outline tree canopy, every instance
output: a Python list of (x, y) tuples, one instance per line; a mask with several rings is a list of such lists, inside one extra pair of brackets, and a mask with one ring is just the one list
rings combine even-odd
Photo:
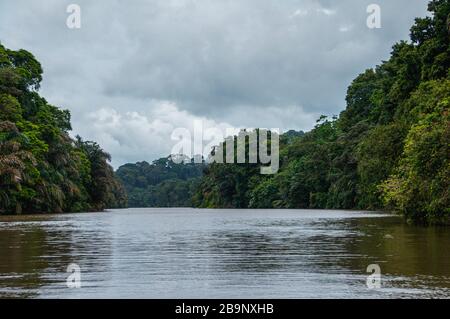
[(103, 151), (97, 143), (83, 140), (79, 137), (75, 140), (70, 137), (68, 133), (71, 129), (70, 112), (51, 105), (38, 94), (43, 71), (40, 64), (31, 53), (24, 50), (14, 51), (6, 48), (0, 44), (0, 213), (47, 213), (101, 210), (108, 207), (122, 207), (126, 205), (126, 195), (120, 183), (115, 177), (113, 169), (108, 163), (110, 155)]
[(199, 179), (203, 172), (205, 164), (201, 163), (198, 164), (191, 160), (187, 163), (178, 163), (169, 156), (154, 161), (150, 164), (144, 161), (133, 164), (126, 164), (121, 166), (116, 172), (117, 176), (125, 186), (128, 196), (130, 207), (189, 207), (193, 205), (191, 199), (198, 184)]
[(281, 170), (275, 175), (260, 175), (258, 169), (249, 165), (229, 164), (215, 164), (208, 166), (193, 201), (196, 205), (202, 207), (308, 208), (385, 209), (401, 212), (410, 220), (419, 222), (436, 223), (448, 222), (450, 214), (450, 150), (449, 146), (450, 136), (449, 108), (450, 94), (450, 0), (432, 0), (428, 6), (431, 16), (417, 19), (411, 29), (411, 42), (401, 41), (393, 46), (390, 59), (356, 77), (349, 87), (346, 98), (347, 106), (340, 116), (332, 119), (321, 117), (314, 129), (301, 136), (283, 135), (280, 152)]

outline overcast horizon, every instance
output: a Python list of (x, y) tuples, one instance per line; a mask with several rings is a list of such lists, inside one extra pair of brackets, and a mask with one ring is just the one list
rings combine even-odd
[[(341, 1), (321, 0), (264, 0), (165, 0), (122, 2), (109, 0), (91, 1), (47, 1), (3, 0), (0, 4), (0, 43), (8, 48), (29, 50), (40, 61), (44, 70), (40, 93), (51, 104), (71, 111), (73, 135), (79, 134), (85, 139), (97, 141), (112, 157), (112, 163), (115, 168), (127, 162), (150, 161), (168, 155), (175, 142), (171, 140), (171, 133), (177, 126), (191, 129), (195, 120), (203, 120), (206, 127), (258, 127), (303, 130), (311, 129), (320, 115), (338, 115), (345, 107), (346, 88), (357, 75), (387, 59), (395, 42), (407, 39), (415, 17), (426, 16), (427, 0), (345, 0)], [(372, 3), (380, 4), (382, 28), (370, 29), (366, 26), (367, 6)], [(81, 29), (70, 29), (66, 26), (67, 6), (76, 2), (81, 8)]]

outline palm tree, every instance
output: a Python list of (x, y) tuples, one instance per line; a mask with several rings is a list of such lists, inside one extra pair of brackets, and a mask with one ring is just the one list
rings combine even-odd
[[(13, 122), (5, 121), (0, 121), (0, 186), (0, 210), (3, 210), (10, 206), (10, 195), (11, 189), (16, 189), (20, 191), (22, 181), (27, 178), (25, 172), (27, 163), (35, 164), (35, 160), (33, 156), (30, 152), (21, 149), (21, 145), (17, 140), (22, 137), (21, 134)], [(21, 209), (20, 203), (16, 202), (16, 213), (20, 213)]]

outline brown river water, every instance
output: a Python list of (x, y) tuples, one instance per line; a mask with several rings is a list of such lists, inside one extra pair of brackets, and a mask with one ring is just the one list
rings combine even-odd
[[(21, 216), (0, 216), (0, 297), (57, 298), (450, 298), (450, 227), (422, 227), (406, 225), (400, 217), (380, 213), (328, 210), (239, 210), (172, 208), (162, 209), (120, 209), (97, 213)], [(80, 289), (67, 284), (69, 264), (77, 264), (80, 268)], [(369, 290), (367, 266), (374, 264), (380, 267), (379, 285)]]

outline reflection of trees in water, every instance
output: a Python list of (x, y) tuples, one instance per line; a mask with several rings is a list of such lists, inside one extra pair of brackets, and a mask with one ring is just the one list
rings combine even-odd
[(209, 253), (208, 263), (217, 271), (230, 272), (266, 272), (348, 274), (367, 275), (366, 269), (369, 264), (379, 263), (383, 274), (408, 277), (429, 276), (448, 286), (450, 275), (450, 232), (449, 228), (411, 226), (403, 223), (401, 219), (396, 217), (371, 218), (316, 220), (290, 227), (286, 225), (265, 225), (249, 228), (222, 230), (207, 234), (198, 234), (197, 239), (185, 244), (185, 249), (193, 252), (193, 258), (196, 259), (195, 252)]
[[(239, 285), (247, 277), (262, 275), (260, 278), (298, 282), (298, 277), (320, 274), (320, 278), (331, 280), (328, 275), (341, 275), (352, 274), (366, 276), (366, 267), (373, 263), (380, 263), (383, 274), (410, 277), (420, 275), (428, 275), (446, 279), (435, 285), (425, 282), (426, 286), (449, 286), (450, 270), (450, 230), (446, 228), (427, 228), (404, 225), (399, 218), (311, 219), (258, 219), (236, 220), (200, 227), (186, 228), (168, 227), (162, 230), (139, 228), (134, 223), (130, 229), (120, 223), (112, 224), (106, 215), (93, 218), (89, 213), (84, 215), (58, 216), (45, 219), (0, 225), (0, 297), (36, 296), (40, 293), (58, 293), (58, 288), (66, 289), (66, 268), (71, 262), (81, 265), (83, 287), (91, 286), (109, 280), (120, 269), (154, 277), (159, 276), (165, 280), (181, 280), (195, 276), (228, 280), (239, 278)], [(245, 276), (226, 276), (226, 274), (239, 272)], [(135, 279), (132, 274), (125, 274), (123, 279)], [(64, 295), (70, 294), (69, 290), (59, 290)]]
[(22, 227), (12, 227), (14, 228), (0, 230), (0, 274), (1, 272), (0, 282), (1, 296), (14, 296), (29, 297), (37, 294), (36, 289), (42, 286), (44, 283), (42, 279), (42, 272), (50, 266), (51, 259), (46, 258), (41, 256), (47, 256), (51, 253), (49, 250), (50, 246), (47, 240), (47, 233), (43, 228), (37, 227), (27, 227), (25, 232)]
[[(80, 228), (73, 227), (76, 223), (63, 225), (46, 221), (41, 224), (36, 222), (32, 224), (22, 223), (8, 227), (1, 227), (0, 232), (0, 297), (34, 297), (39, 295), (41, 289), (48, 285), (57, 285), (62, 288), (66, 288), (67, 266), (71, 263), (78, 263), (82, 268), (82, 272), (86, 271), (92, 261), (105, 255), (105, 249), (110, 250), (110, 241), (104, 238), (103, 232), (85, 232)], [(99, 250), (94, 249), (101, 246)]]
[(363, 233), (354, 240), (348, 241), (346, 246), (347, 250), (360, 258), (340, 259), (344, 266), (365, 273), (366, 267), (370, 264), (378, 263), (381, 267), (382, 273), (387, 275), (411, 277), (422, 277), (437, 280), (437, 284), (449, 287), (450, 281), (450, 229), (445, 227), (425, 227), (408, 225), (397, 218), (367, 218), (351, 220), (351, 226)]

